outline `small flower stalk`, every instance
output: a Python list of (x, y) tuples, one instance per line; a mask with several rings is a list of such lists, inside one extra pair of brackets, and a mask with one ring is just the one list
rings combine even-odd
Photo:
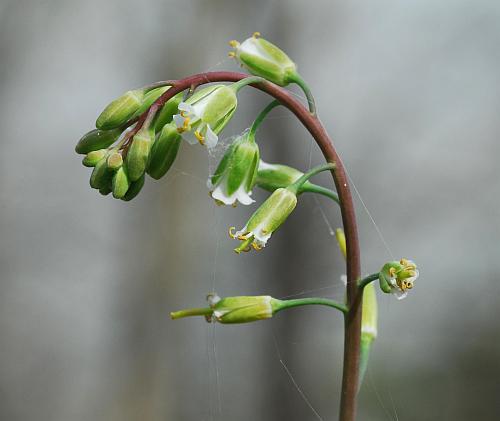
[(248, 323), (271, 318), (276, 311), (280, 300), (276, 300), (270, 296), (241, 296), (221, 298), (216, 294), (209, 294), (207, 297), (209, 307), (183, 310), (171, 313), (172, 319), (176, 319), (193, 316), (204, 316), (208, 322), (216, 322), (224, 324), (235, 324)]
[(259, 160), (259, 148), (252, 133), (250, 132), (245, 132), (234, 141), (226, 152), (219, 164), (214, 174), (207, 182), (208, 187), (211, 191), (211, 195), (217, 204), (236, 206), (237, 202), (247, 206), (255, 201), (251, 198), (252, 190), (256, 178)]
[(240, 230), (234, 233), (234, 227), (229, 228), (229, 234), (231, 238), (241, 240), (241, 245), (234, 249), (236, 253), (247, 252), (253, 248), (258, 251), (265, 247), (267, 242), (271, 236), (285, 221), (296, 206), (297, 202), (297, 197), (295, 192), (287, 188), (279, 188), (263, 203), (251, 217), (245, 226)]
[(181, 102), (178, 107), (179, 113), (174, 116), (174, 121), (177, 126), (177, 130), (186, 141), (191, 144), (195, 144), (199, 143), (212, 149), (218, 143), (218, 135), (229, 121), (236, 110), (237, 104), (236, 91), (229, 86), (223, 85), (214, 85), (200, 90), (194, 94), (184, 102)]
[(294, 81), (297, 73), (297, 66), (283, 51), (273, 44), (266, 40), (260, 37), (260, 33), (256, 32), (252, 36), (241, 43), (234, 40), (230, 41), (230, 45), (235, 50), (228, 54), (237, 60), (239, 64), (251, 74), (262, 77), (280, 86), (285, 86)]
[(419, 272), (414, 262), (404, 258), (399, 261), (389, 262), (385, 264), (379, 274), (379, 281), (381, 290), (386, 293), (392, 293), (399, 299), (404, 299), (407, 295), (409, 290), (411, 290), (415, 281), (419, 277)]

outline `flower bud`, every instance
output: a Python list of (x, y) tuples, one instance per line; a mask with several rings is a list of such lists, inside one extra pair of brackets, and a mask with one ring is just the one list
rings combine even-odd
[(280, 227), (296, 206), (297, 201), (297, 197), (291, 190), (283, 188), (279, 188), (261, 205), (251, 217), (243, 229), (233, 234), (234, 227), (230, 228), (229, 233), (231, 237), (243, 241), (235, 250), (238, 254), (243, 251), (249, 251), (251, 246), (258, 251), (264, 247), (274, 231)]
[(144, 94), (144, 96), (140, 106), (131, 118), (138, 117), (150, 108), (153, 103), (164, 93), (171, 87), (165, 86), (153, 89)]
[(133, 182), (131, 182), (127, 191), (122, 200), (127, 201), (129, 201), (135, 198), (143, 188), (145, 181), (145, 174), (141, 174), (143, 175), (137, 180)]
[(106, 187), (107, 192), (107, 187), (111, 185), (112, 175), (113, 177), (113, 172), (108, 169), (106, 155), (96, 164), (90, 178), (90, 186), (95, 189), (100, 189)]
[(294, 168), (285, 165), (275, 164), (270, 164), (260, 160), (256, 181), (256, 185), (264, 189), (272, 192), (279, 188), (285, 188), (297, 181), (303, 174), (302, 172)]
[(273, 303), (274, 299), (269, 296), (247, 296), (227, 297), (222, 299), (212, 296), (212, 305), (213, 313), (212, 318), (217, 322), (226, 324), (245, 323), (271, 318), (274, 312)]
[(172, 121), (173, 117), (178, 111), (178, 107), (182, 100), (183, 96), (183, 92), (180, 92), (172, 98), (168, 100), (157, 114), (154, 124), (155, 132), (158, 133), (162, 130), (164, 126)]
[(108, 151), (105, 149), (99, 149), (101, 150), (92, 151), (87, 154), (84, 158), (82, 162), (83, 165), (87, 167), (95, 167), (100, 160), (104, 158), (107, 154)]
[(121, 129), (107, 130), (102, 130), (94, 129), (83, 136), (78, 142), (75, 148), (76, 153), (81, 154), (87, 154), (94, 151), (107, 148), (113, 144), (117, 140), (121, 133)]
[(408, 290), (412, 289), (414, 281), (418, 278), (419, 272), (414, 262), (403, 258), (399, 261), (393, 261), (385, 264), (379, 274), (379, 280), (382, 291), (386, 293), (392, 293), (399, 299), (405, 298), (407, 296)]
[(129, 180), (125, 166), (121, 166), (116, 172), (113, 176), (112, 181), (112, 189), (113, 197), (117, 199), (122, 199), (126, 194), (130, 186), (130, 180)]
[(99, 188), (99, 193), (104, 196), (106, 196), (110, 194), (112, 190), (111, 185), (110, 187), (109, 183)]
[(123, 163), (123, 159), (121, 153), (117, 151), (110, 152), (107, 158), (107, 166), (109, 170), (115, 171), (122, 167)]
[(229, 54), (239, 62), (241, 66), (248, 70), (251, 74), (262, 77), (280, 86), (285, 86), (292, 81), (294, 75), (296, 75), (296, 65), (283, 51), (273, 44), (260, 37), (258, 33), (256, 33), (242, 43), (235, 41), (230, 41), (230, 44), (235, 50)]
[(364, 287), (363, 292), (362, 312), (361, 335), (360, 361), (359, 378), (359, 387), (360, 387), (368, 366), (369, 355), (373, 341), (377, 338), (377, 330), (378, 314), (376, 292), (373, 282)]
[(164, 126), (154, 143), (151, 149), (150, 158), (147, 170), (147, 173), (153, 178), (157, 180), (163, 177), (171, 167), (177, 155), (181, 141), (181, 137), (177, 131), (176, 125), (173, 122)]
[(214, 147), (218, 143), (218, 138), (217, 134), (220, 133), (233, 115), (237, 105), (237, 99), (235, 91), (231, 87), (223, 85), (216, 85), (202, 89), (194, 94), (184, 102), (181, 102), (178, 107), (180, 113), (174, 116), (174, 120), (177, 126), (177, 130), (188, 143), (193, 144), (199, 143), (210, 148)]
[(151, 147), (154, 137), (154, 133), (148, 129), (144, 128), (139, 130), (133, 138), (132, 143), (128, 151), (126, 158), (129, 179), (132, 181), (138, 180), (145, 172)]
[(256, 178), (259, 159), (259, 148), (253, 136), (248, 132), (239, 136), (231, 145), (220, 162), (213, 176), (208, 181), (208, 187), (212, 190), (211, 195), (217, 203), (235, 206), (237, 201), (245, 205), (251, 204), (255, 201), (250, 197), (252, 188)]
[(111, 130), (119, 127), (134, 116), (134, 115), (139, 109), (144, 99), (144, 90), (133, 90), (127, 92), (120, 97), (111, 102), (103, 111), (99, 116), (96, 122), (96, 128), (103, 130)]

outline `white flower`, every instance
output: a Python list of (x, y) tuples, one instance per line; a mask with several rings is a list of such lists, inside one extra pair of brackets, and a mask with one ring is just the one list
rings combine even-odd
[(180, 113), (173, 116), (178, 131), (187, 142), (191, 144), (199, 143), (205, 145), (209, 148), (213, 148), (218, 143), (218, 138), (217, 134), (221, 132), (232, 116), (237, 106), (237, 100), (235, 92), (230, 86), (220, 85), (215, 85), (201, 90), (189, 98), (185, 102), (181, 102), (178, 107)]
[(389, 292), (396, 296), (396, 298), (400, 300), (406, 297), (408, 293), (408, 291), (412, 289), (414, 283), (419, 276), (419, 272), (414, 262), (404, 258), (397, 262), (389, 262), (383, 267), (379, 277), (381, 287), (384, 292)]

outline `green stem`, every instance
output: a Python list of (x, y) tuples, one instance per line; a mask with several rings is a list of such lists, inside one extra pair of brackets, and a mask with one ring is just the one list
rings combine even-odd
[(300, 193), (304, 192), (315, 193), (322, 195), (331, 199), (340, 205), (340, 202), (337, 194), (333, 191), (327, 188), (311, 183), (305, 183), (300, 190)]
[(256, 76), (252, 76), (240, 80), (228, 86), (235, 90), (236, 94), (242, 88), (248, 85), (249, 85), (265, 81), (266, 80), (261, 77)]
[(252, 125), (250, 129), (249, 136), (251, 138), (255, 137), (255, 134), (257, 130), (267, 116), (271, 110), (280, 105), (280, 101), (274, 100), (263, 109), (257, 117)]
[(370, 275), (369, 275), (363, 279), (359, 280), (358, 283), (358, 288), (361, 290), (367, 285), (370, 283), (379, 279), (379, 273), (375, 273)]
[(312, 94), (311, 90), (307, 84), (298, 73), (295, 73), (289, 77), (289, 81), (290, 80), (295, 83), (301, 88), (305, 95), (307, 99), (309, 107), (309, 110), (312, 115), (316, 115), (316, 111), (315, 100)]
[(336, 166), (334, 163), (328, 163), (326, 164), (317, 166), (313, 168), (304, 174), (292, 184), (289, 186), (287, 188), (296, 194), (299, 192), (303, 184), (307, 181), (313, 176), (321, 172), (330, 170), (334, 170)]
[(209, 308), (195, 308), (191, 309), (187, 309), (174, 312), (171, 312), (170, 315), (173, 320), (181, 318), (189, 317), (194, 316), (207, 316), (212, 315), (213, 311), (213, 309)]
[(276, 312), (289, 308), (302, 306), (307, 305), (322, 305), (334, 308), (344, 313), (344, 314), (348, 312), (348, 309), (346, 305), (336, 302), (336, 301), (324, 298), (301, 298), (303, 299), (281, 300), (276, 310)]

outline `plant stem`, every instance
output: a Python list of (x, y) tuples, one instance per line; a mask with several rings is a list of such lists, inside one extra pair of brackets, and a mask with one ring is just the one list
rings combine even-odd
[(309, 87), (302, 77), (297, 73), (296, 73), (289, 78), (300, 87), (306, 96), (309, 106), (309, 110), (312, 115), (316, 115), (316, 111), (315, 100)]
[(363, 279), (359, 280), (358, 283), (358, 287), (359, 289), (363, 289), (365, 286), (374, 281), (379, 279), (379, 273), (376, 273), (369, 275)]
[(274, 100), (263, 109), (254, 121), (250, 129), (249, 135), (250, 137), (254, 137), (256, 133), (257, 130), (267, 116), (271, 110), (280, 105), (280, 103), (276, 100)]
[(235, 92), (239, 92), (239, 90), (246, 86), (264, 81), (264, 79), (260, 77), (256, 76), (248, 76), (244, 78), (239, 80), (231, 85), (230, 86), (231, 88), (235, 90)]
[(170, 315), (173, 320), (181, 318), (189, 317), (194, 316), (207, 316), (212, 315), (214, 309), (210, 308), (194, 308), (192, 309), (180, 310), (175, 312), (171, 312)]
[(300, 191), (300, 193), (307, 192), (314, 193), (322, 195), (331, 199), (338, 204), (340, 204), (338, 196), (335, 192), (329, 189), (315, 184), (309, 183), (305, 183), (302, 187)]
[(335, 168), (335, 163), (328, 163), (326, 164), (317, 166), (305, 173), (292, 184), (289, 186), (287, 188), (297, 194), (304, 183), (312, 177), (317, 174), (321, 172), (330, 170), (332, 172)]
[(308, 305), (322, 305), (331, 307), (341, 311), (346, 314), (348, 310), (346, 306), (333, 300), (322, 298), (301, 298), (303, 299), (280, 300), (280, 307), (275, 311), (280, 311), (284, 309), (301, 306)]
[[(358, 289), (357, 281), (360, 277), (360, 251), (355, 210), (347, 176), (342, 162), (327, 132), (317, 117), (306, 108), (286, 90), (272, 83), (265, 81), (253, 83), (252, 86), (272, 96), (291, 111), (303, 124), (315, 140), (322, 152), (327, 162), (336, 164), (336, 169), (332, 174), (339, 199), (342, 218), (347, 244), (346, 271), (347, 277), (347, 305), (349, 310), (345, 317), (344, 352), (342, 386), (339, 421), (354, 421), (356, 414), (356, 403), (359, 367), (361, 329), (362, 291)], [(216, 82), (237, 82), (249, 76), (242, 73), (221, 71), (198, 74), (176, 81), (172, 82), (172, 87), (159, 97), (153, 105), (160, 107), (167, 101), (178, 93), (202, 84)], [(139, 119), (134, 130), (141, 124)]]

